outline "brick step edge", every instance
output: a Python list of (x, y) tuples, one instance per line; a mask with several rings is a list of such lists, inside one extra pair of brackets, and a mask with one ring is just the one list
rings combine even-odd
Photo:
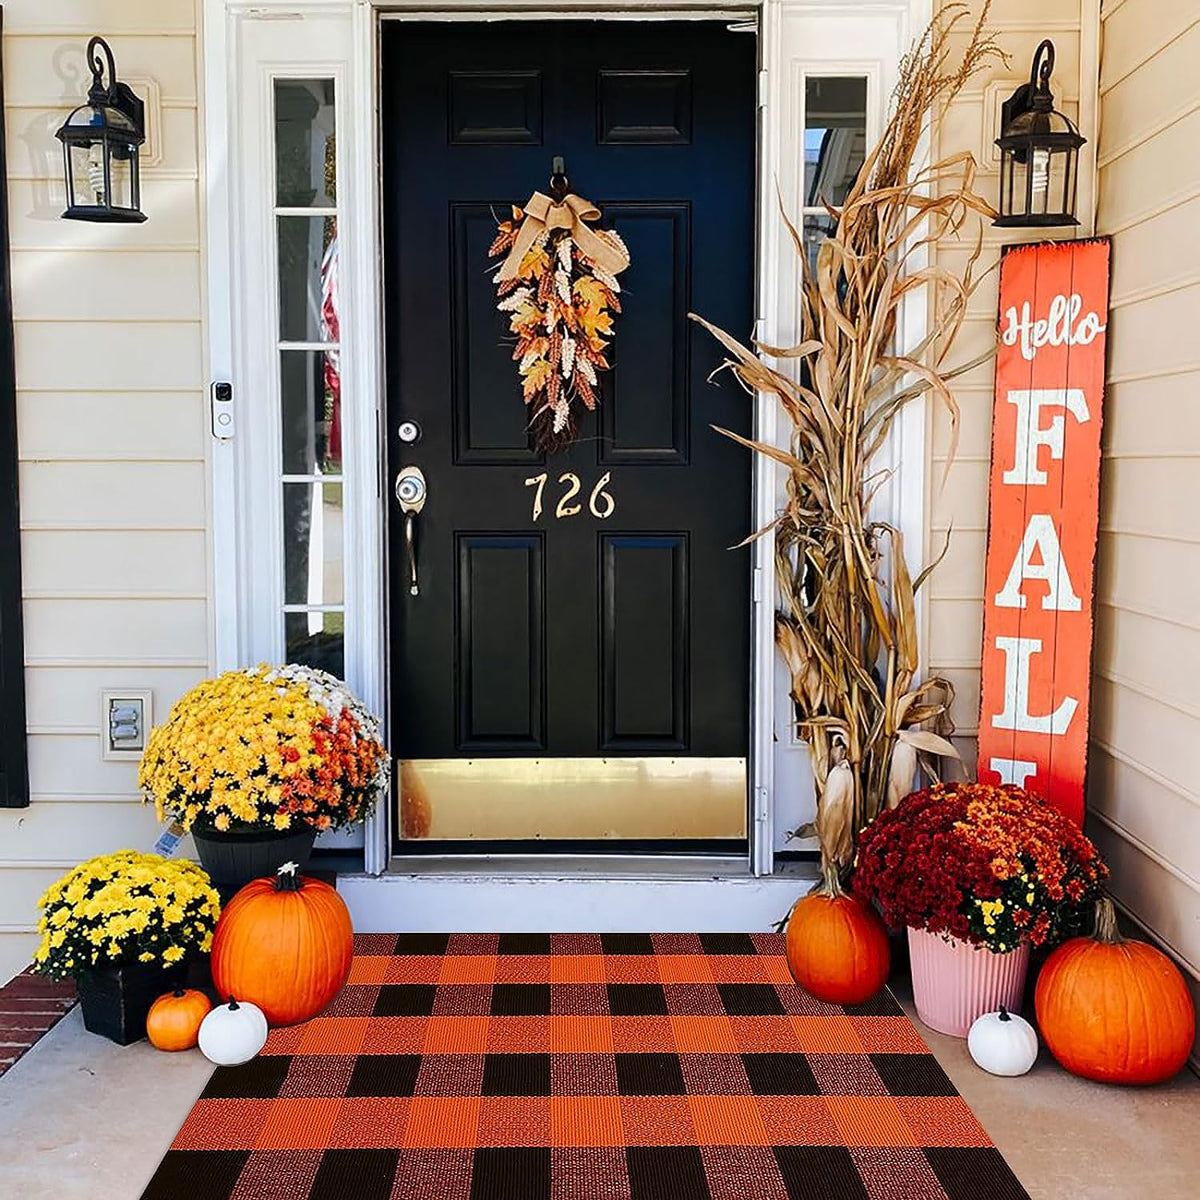
[(0, 1077), (33, 1046), (76, 1004), (74, 981), (56, 981), (33, 974), (31, 968), (26, 969), (0, 988)]

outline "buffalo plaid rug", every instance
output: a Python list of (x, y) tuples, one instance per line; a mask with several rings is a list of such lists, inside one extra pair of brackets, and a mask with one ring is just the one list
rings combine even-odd
[(405, 935), (359, 935), (349, 983), (330, 1009), (305, 1025), (273, 1031), (263, 1053), (246, 1066), (217, 1069), (144, 1193), (146, 1200), (645, 1200), (1028, 1200), (1025, 1192), (890, 994), (849, 1009), (819, 1003), (791, 982), (779, 935)]

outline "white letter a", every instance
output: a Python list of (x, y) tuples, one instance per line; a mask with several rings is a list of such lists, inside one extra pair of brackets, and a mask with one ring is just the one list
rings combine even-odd
[[(1049, 591), (1042, 601), (1042, 610), (1077, 611), (1081, 609), (1081, 601), (1074, 591), (1061, 551), (1060, 543), (1052, 518), (1045, 514), (1033, 514), (1029, 520), (1020, 549), (1003, 588), (995, 597), (995, 605), (1003, 607), (1026, 608), (1026, 598), (1020, 589), (1023, 581), (1033, 579), (1045, 580), (1049, 585)], [(1031, 561), (1035, 548), (1040, 553), (1041, 563), (1037, 564)]]

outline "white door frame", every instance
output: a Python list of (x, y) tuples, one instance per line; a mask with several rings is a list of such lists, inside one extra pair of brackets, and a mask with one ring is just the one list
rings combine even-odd
[[(429, 20), (595, 17), (633, 19), (758, 18), (760, 42), (760, 202), (757, 277), (760, 337), (776, 345), (795, 338), (797, 267), (776, 204), (796, 213), (802, 196), (805, 76), (864, 74), (868, 82), (868, 139), (879, 133), (903, 53), (928, 19), (932, 0), (766, 0), (694, 10), (648, 0), (628, 0), (612, 9), (593, 0), (561, 0), (534, 12), (515, 0), (474, 5), (397, 0), (202, 0), (210, 377), (234, 382), (237, 435), (212, 447), (215, 656), (219, 669), (282, 656), (276, 291), (271, 187), (271, 77), (333, 77), (337, 91), (338, 212), (342, 278), (342, 344), (347, 680), (369, 706), (383, 714), (387, 706), (385, 507), (390, 490), (384, 471), (380, 174), (378, 170), (378, 29), (381, 15)], [(790, 733), (784, 673), (775, 671), (773, 560), (769, 538), (754, 547), (751, 707), (749, 871), (769, 876), (784, 824), (794, 824), (806, 794), (807, 754)], [(894, 474), (882, 511), (903, 531), (910, 555), (918, 557), (925, 547), (925, 409), (917, 402), (904, 410), (885, 455)], [(778, 506), (778, 472), (767, 459), (755, 456), (753, 518), (759, 528), (773, 518)], [(365, 866), (372, 875), (385, 870), (390, 856), (389, 804), (383, 803), (365, 831)], [(908, 345), (920, 339), (928, 315), (919, 296), (902, 311), (898, 336)], [(772, 442), (782, 435), (773, 405), (760, 404), (756, 414), (756, 437)]]

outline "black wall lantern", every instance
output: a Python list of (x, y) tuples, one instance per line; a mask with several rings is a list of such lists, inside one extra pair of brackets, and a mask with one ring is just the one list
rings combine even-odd
[(1029, 83), (1021, 85), (1002, 106), (1002, 133), (995, 143), (1002, 151), (999, 215), (993, 224), (1006, 227), (1075, 226), (1079, 224), (1075, 215), (1079, 148), (1087, 141), (1068, 118), (1055, 109), (1049, 83), (1055, 60), (1053, 42), (1043, 40), (1035, 54)]
[(87, 103), (73, 110), (56, 135), (63, 145), (67, 206), (63, 218), (100, 222), (142, 222), (147, 218), (140, 209), (139, 148), (144, 142), (144, 104), (127, 84), (118, 81), (111, 49), (103, 38), (96, 36), (88, 43), (87, 58), (93, 77)]

